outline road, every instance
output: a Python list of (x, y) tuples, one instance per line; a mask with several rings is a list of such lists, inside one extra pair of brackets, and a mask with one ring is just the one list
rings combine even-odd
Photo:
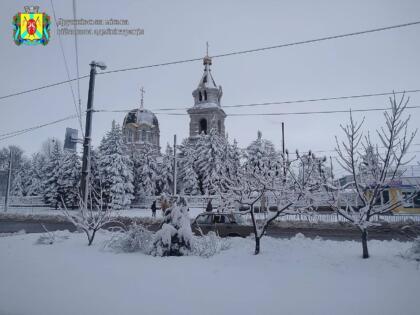
[[(307, 237), (312, 238), (319, 237), (323, 239), (334, 240), (360, 240), (360, 233), (357, 229), (327, 228), (317, 228), (313, 226), (309, 227), (285, 227), (271, 226), (267, 231), (267, 235), (277, 238), (289, 238), (294, 236), (298, 233), (301, 233)], [(42, 224), (38, 222), (11, 220), (6, 221), (0, 221), (0, 233), (14, 233), (23, 230), (27, 233), (41, 233), (45, 232), (43, 224), (48, 231), (67, 230), (72, 232), (76, 230), (75, 226), (73, 224), (66, 222), (43, 222)], [(374, 228), (369, 233), (369, 239), (386, 240), (393, 240), (407, 241), (410, 239), (401, 232), (387, 228)], [(159, 228), (159, 224), (156, 223), (145, 226), (150, 230), (155, 231)]]

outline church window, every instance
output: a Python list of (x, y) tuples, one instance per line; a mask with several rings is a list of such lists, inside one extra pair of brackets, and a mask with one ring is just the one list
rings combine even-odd
[(202, 94), (200, 90), (199, 93), (199, 101), (202, 101)]
[(204, 99), (207, 100), (207, 91), (204, 91)]
[(206, 135), (207, 133), (207, 120), (204, 118), (200, 120), (199, 125), (199, 130), (200, 132), (199, 131), (200, 135), (203, 131)]
[(222, 131), (222, 127), (221, 120), (218, 120), (218, 131), (220, 135)]

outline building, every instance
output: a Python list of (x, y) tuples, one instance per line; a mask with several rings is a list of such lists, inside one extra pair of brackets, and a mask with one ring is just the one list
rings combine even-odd
[(221, 134), (225, 135), (225, 121), (226, 115), (224, 111), (221, 107), (222, 87), (216, 85), (215, 81), (212, 76), (211, 71), (212, 59), (207, 55), (203, 58), (204, 72), (197, 88), (193, 91), (192, 95), (194, 99), (194, 106), (188, 109), (187, 111), (190, 117), (189, 134), (191, 138), (195, 137), (201, 134), (201, 133), (208, 134), (210, 130), (215, 129)]
[(155, 114), (149, 110), (144, 108), (144, 90), (142, 87), (141, 92), (141, 101), (139, 109), (134, 109), (127, 113), (124, 119), (123, 126), (123, 132), (126, 143), (130, 146), (137, 148), (139, 148), (146, 143), (152, 144), (159, 153), (160, 151), (160, 134), (159, 123), (157, 118)]

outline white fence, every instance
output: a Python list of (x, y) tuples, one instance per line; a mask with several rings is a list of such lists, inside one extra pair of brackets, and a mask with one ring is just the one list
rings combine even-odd
[[(42, 196), (29, 196), (21, 197), (11, 196), (10, 198), (9, 196), (8, 206), (11, 207), (20, 207), (31, 208), (44, 207), (48, 207), (50, 206), (46, 205)], [(5, 204), (5, 197), (0, 197), (0, 209), (3, 209)]]
[[(348, 222), (345, 218), (335, 213), (315, 213), (311, 214), (288, 214), (279, 216), (275, 221), (301, 221), (313, 223), (319, 223), (317, 222), (327, 223)], [(420, 215), (412, 214), (399, 214), (395, 215), (376, 215), (370, 220), (373, 222), (380, 222), (382, 221), (390, 223), (398, 223), (411, 222), (420, 223)], [(263, 219), (267, 217), (268, 213), (256, 213), (257, 219)], [(250, 218), (250, 215), (247, 215), (247, 218)]]

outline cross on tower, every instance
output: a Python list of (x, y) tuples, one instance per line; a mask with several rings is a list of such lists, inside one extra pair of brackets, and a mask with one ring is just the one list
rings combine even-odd
[(142, 86), (140, 90), (141, 94), (141, 107), (143, 110), (144, 104), (144, 95), (145, 91), (143, 87)]
[(206, 56), (209, 56), (209, 44), (207, 40), (206, 45)]

